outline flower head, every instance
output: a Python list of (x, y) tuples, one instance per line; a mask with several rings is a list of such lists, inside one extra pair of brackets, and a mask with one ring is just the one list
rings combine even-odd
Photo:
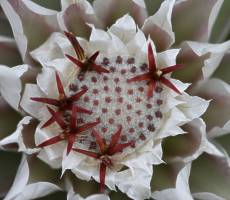
[[(229, 51), (229, 41), (219, 44), (207, 44), (215, 18), (222, 2), (221, 0), (182, 1), (164, 0), (156, 13), (148, 17), (146, 8), (157, 7), (149, 5), (142, 0), (96, 0), (91, 4), (86, 0), (73, 1), (61, 0), (62, 9), (60, 12), (46, 9), (28, 0), (1, 0), (0, 4), (11, 25), (16, 40), (0, 37), (0, 51), (4, 56), (0, 57), (0, 63), (9, 57), (14, 58), (18, 48), (23, 61), (29, 65), (21, 65), (10, 68), (0, 64), (0, 123), (10, 121), (10, 126), (13, 126), (13, 117), (9, 119), (6, 114), (19, 112), (23, 117), (18, 123), (16, 131), (0, 141), (0, 148), (6, 150), (18, 147), (17, 151), (23, 152), (23, 158), (13, 185), (5, 199), (33, 199), (55, 191), (64, 190), (68, 192), (67, 200), (83, 199), (78, 193), (83, 183), (88, 185), (84, 188), (92, 187), (98, 189), (92, 184), (92, 179), (99, 183), (101, 195), (91, 195), (85, 199), (109, 199), (110, 192), (117, 189), (132, 199), (138, 200), (152, 198), (160, 199), (173, 199), (212, 198), (214, 194), (210, 193), (191, 194), (193, 183), (189, 186), (188, 176), (196, 171), (196, 164), (208, 154), (225, 168), (225, 173), (229, 169), (228, 158), (223, 150), (210, 141), (210, 137), (226, 136), (229, 131), (229, 113), (226, 108), (229, 101), (229, 85), (219, 80), (209, 79), (219, 64), (225, 53)], [(190, 39), (204, 42), (181, 42), (177, 35), (182, 35), (183, 40), (189, 38), (180, 22), (184, 21), (192, 27)], [(204, 114), (207, 127), (201, 117), (207, 109), (210, 116), (217, 116), (221, 111), (221, 117), (216, 118), (212, 124)], [(187, 21), (191, 8), (194, 8), (196, 25)], [(161, 185), (162, 180), (172, 180), (166, 184), (172, 188), (166, 189)], [(200, 10), (202, 3), (206, 5), (206, 13)], [(8, 49), (13, 49), (15, 53), (8, 55)], [(61, 177), (58, 170), (52, 168), (63, 170)], [(227, 197), (224, 193), (212, 192)], [(193, 84), (182, 83), (181, 79), (185, 81)], [(215, 99), (210, 104), (210, 98)], [(95, 190), (89, 194), (99, 192)], [(224, 177), (218, 174), (224, 181)]]

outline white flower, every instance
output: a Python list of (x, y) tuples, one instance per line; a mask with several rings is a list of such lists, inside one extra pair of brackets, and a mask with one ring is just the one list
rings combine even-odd
[(28, 69), (28, 66), (26, 65), (17, 66), (12, 68), (2, 65), (0, 65), (0, 80), (1, 78), (0, 87), (0, 92), (3, 97), (14, 109), (18, 110), (21, 93), (22, 88), (20, 78)]
[[(0, 147), (6, 151), (15, 142), (24, 155), (13, 185), (5, 199), (33, 199), (61, 189), (68, 191), (67, 200), (84, 199), (77, 192), (66, 171), (70, 170), (80, 181), (89, 181), (93, 179), (100, 183), (100, 192), (109, 193), (117, 188), (132, 199), (140, 200), (152, 197), (158, 199), (171, 199), (173, 194), (175, 199), (212, 198), (220, 198), (212, 193), (191, 194), (188, 182), (191, 162), (198, 159), (204, 152), (223, 160), (228, 157), (222, 148), (217, 148), (210, 140), (220, 135), (229, 133), (229, 118), (227, 108), (221, 121), (225, 123), (214, 123), (208, 126), (209, 140), (206, 135), (206, 127), (203, 120), (199, 119), (206, 111), (213, 95), (217, 99), (216, 91), (220, 88), (219, 94), (224, 96), (224, 100), (229, 99), (229, 86), (218, 80), (209, 80), (224, 56), (229, 50), (230, 43), (214, 44), (207, 44), (213, 24), (223, 1), (217, 0), (210, 3), (207, 12), (197, 12), (197, 17), (203, 16), (200, 22), (207, 25), (201, 32), (191, 31), (192, 38), (204, 42), (184, 42), (178, 47), (169, 49), (177, 40), (171, 20), (180, 19), (179, 10), (185, 11), (191, 4), (195, 7), (199, 4), (190, 0), (177, 1), (173, 0), (165, 0), (155, 14), (148, 17), (145, 2), (141, 0), (108, 0), (105, 4), (104, 0), (95, 0), (92, 5), (87, 0), (61, 0), (61, 12), (44, 8), (28, 0), (19, 1), (2, 0), (0, 4), (9, 20), (23, 61), (31, 65), (20, 65), (12, 68), (0, 65), (0, 91), (3, 98), (16, 110), (25, 116), (19, 123), (14, 133), (0, 141)], [(153, 170), (157, 165), (163, 166), (166, 160), (167, 164), (186, 164), (185, 168), (178, 174), (176, 188), (152, 193), (151, 181), (154, 177)], [(52, 184), (55, 179), (35, 183), (29, 182), (34, 170), (30, 167), (30, 158), (43, 161), (52, 168), (62, 168), (61, 183)], [(196, 86), (182, 82), (170, 76), (173, 71), (178, 73), (189, 70), (188, 66), (179, 64), (191, 55), (205, 64), (199, 69), (202, 80), (198, 82), (197, 75), (187, 80), (197, 82)], [(185, 137), (194, 139), (189, 152), (185, 151), (172, 156), (163, 153), (162, 145), (172, 138)], [(109, 199), (107, 195), (91, 195), (86, 200)], [(0, 37), (0, 43), (14, 44), (12, 40)], [(39, 63), (43, 67), (38, 74), (36, 68)], [(213, 84), (214, 94), (206, 87)], [(31, 20), (36, 27), (31, 27)], [(117, 19), (113, 25), (112, 18)], [(194, 29), (202, 27), (198, 24)], [(27, 71), (25, 78), (21, 76)], [(36, 76), (36, 81), (31, 82)]]
[[(191, 97), (183, 91), (189, 86), (177, 80), (171, 79), (168, 74), (182, 67), (175, 62), (179, 49), (168, 50), (157, 54), (153, 43), (150, 39), (146, 40), (142, 31), (137, 29), (132, 17), (126, 15), (120, 19), (106, 32), (93, 27), (89, 42), (80, 38), (76, 38), (70, 33), (65, 32), (66, 36), (55, 33), (40, 47), (32, 52), (32, 56), (43, 65), (43, 72), (37, 77), (37, 85), (27, 84), (21, 105), (23, 109), (41, 121), (35, 133), (35, 143), (40, 147), (44, 147), (39, 154), (40, 158), (54, 167), (53, 160), (61, 162), (56, 166), (62, 166), (64, 171), (69, 168), (81, 179), (88, 180), (92, 177), (101, 183), (101, 191), (104, 191), (104, 182), (111, 189), (115, 189), (115, 185), (134, 199), (148, 198), (150, 194), (150, 183), (152, 175), (152, 165), (161, 163), (162, 152), (160, 143), (163, 138), (170, 136), (184, 133), (180, 126), (203, 114), (207, 108), (208, 102), (197, 97)], [(128, 189), (123, 182), (140, 176), (139, 180), (144, 180), (142, 189), (139, 181)], [(129, 169), (119, 172), (125, 164)], [(72, 147), (79, 153), (71, 152)], [(106, 142), (102, 145), (103, 137)], [(133, 50), (139, 46), (139, 50)], [(110, 144), (114, 146), (105, 147)], [(131, 25), (126, 27), (126, 23)], [(70, 157), (65, 157), (70, 153)], [(199, 111), (194, 108), (198, 107)], [(154, 146), (159, 143), (157, 147)]]

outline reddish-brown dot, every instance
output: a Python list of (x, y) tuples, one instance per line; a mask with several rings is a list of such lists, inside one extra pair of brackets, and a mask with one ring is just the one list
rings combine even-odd
[(84, 75), (83, 74), (79, 74), (78, 76), (78, 80), (81, 81), (85, 80), (84, 79)]
[(142, 113), (142, 111), (141, 110), (137, 110), (136, 113), (136, 114), (140, 116)]
[(121, 141), (124, 142), (128, 141), (127, 140), (127, 136), (126, 135), (122, 135), (121, 137)]
[(148, 103), (147, 105), (146, 103), (146, 108), (149, 109), (153, 108), (152, 107), (152, 104)]
[(127, 107), (128, 110), (131, 110), (132, 109), (132, 105), (130, 104), (128, 104)]
[(85, 140), (86, 139), (79, 139), (78, 142), (82, 144)]
[(123, 76), (126, 72), (126, 70), (124, 69), (123, 70), (122, 68), (121, 73)]
[(129, 133), (134, 133), (135, 132), (134, 128), (130, 128), (129, 131)]
[(129, 94), (127, 95), (133, 95), (134, 91), (133, 93), (133, 89), (129, 89), (127, 93)]
[(69, 113), (64, 113), (64, 115), (63, 116), (65, 121), (69, 122), (70, 121), (70, 117)]
[(109, 91), (109, 87), (107, 86), (108, 85), (104, 86), (104, 91), (108, 92)]
[(110, 62), (108, 58), (106, 57), (104, 57), (103, 60), (102, 64), (104, 65), (108, 65)]
[(127, 122), (131, 122), (132, 118), (129, 116), (126, 117), (127, 121)]
[(119, 93), (123, 90), (119, 87), (116, 87), (115, 90), (118, 94)]
[(137, 67), (133, 66), (130, 71), (133, 73), (137, 72), (136, 71), (136, 68)]
[(154, 132), (155, 130), (155, 126), (153, 124), (149, 124), (147, 128), (150, 132)]
[(144, 134), (142, 132), (139, 137), (142, 141), (146, 140), (146, 138)]
[(141, 70), (141, 71), (145, 71), (148, 67), (146, 63), (145, 63), (140, 66)]
[(91, 76), (91, 80), (94, 84), (95, 83), (97, 82), (97, 78), (93, 76), (92, 78)]
[(97, 145), (95, 142), (91, 142), (89, 148), (90, 149), (96, 149)]
[(109, 118), (108, 122), (109, 124), (113, 124), (114, 123), (114, 119), (113, 118)]
[(143, 128), (144, 124), (143, 122), (139, 122), (138, 125), (140, 128)]
[(114, 82), (117, 83), (120, 81), (118, 77), (116, 78), (114, 78)]
[(135, 142), (134, 141), (131, 145), (131, 148), (135, 148), (136, 146)]
[(155, 114), (156, 117), (158, 118), (162, 118), (162, 113), (160, 111), (156, 111)]
[(85, 101), (83, 102), (89, 102), (89, 97), (87, 96), (85, 96), (83, 100)]
[(85, 85), (83, 85), (82, 84), (81, 89), (86, 90), (89, 88)]
[(111, 97), (105, 97), (105, 102), (107, 103), (111, 103), (112, 100)]
[(101, 129), (103, 133), (106, 133), (108, 129), (106, 127), (102, 127)]
[(117, 64), (122, 64), (123, 59), (122, 58), (121, 56), (117, 56), (116, 61)]
[(99, 101), (98, 100), (94, 100), (93, 103), (94, 106), (98, 106), (99, 105)]
[(144, 87), (140, 87), (137, 89), (141, 92), (144, 92)]
[(157, 99), (157, 103), (159, 106), (163, 104), (163, 100), (159, 99)]
[(69, 90), (75, 92), (78, 90), (78, 86), (77, 85), (72, 83), (72, 84), (69, 85)]
[(102, 108), (102, 113), (107, 113), (108, 111), (108, 109), (106, 108)]
[(66, 137), (64, 133), (61, 133), (60, 136), (61, 139), (65, 139), (65, 137)]
[(132, 57), (127, 59), (127, 64), (134, 64), (135, 62), (135, 58)]
[(82, 118), (78, 118), (77, 121), (78, 124), (80, 124), (84, 123), (84, 120)]
[(105, 82), (108, 81), (108, 76), (104, 76), (103, 79)]
[(117, 97), (117, 102), (122, 103), (123, 103), (123, 99), (124, 98), (120, 97), (118, 99)]
[(117, 71), (116, 70), (116, 68), (114, 67), (110, 67), (110, 71), (113, 72)]
[(146, 117), (149, 121), (153, 120), (153, 116), (151, 115), (146, 115)]
[(97, 95), (99, 91), (97, 90), (99, 89), (93, 89), (93, 94)]
[(116, 109), (115, 112), (116, 115), (120, 115), (121, 113), (121, 109)]
[(155, 90), (157, 93), (161, 93), (163, 90), (163, 88), (158, 86), (155, 88)]
[(139, 103), (143, 100), (139, 97), (136, 98), (136, 103)]

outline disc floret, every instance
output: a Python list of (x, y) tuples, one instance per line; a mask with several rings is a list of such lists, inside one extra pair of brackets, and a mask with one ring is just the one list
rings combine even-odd
[(88, 58), (85, 53), (84, 49), (81, 46), (79, 42), (73, 34), (69, 32), (64, 32), (66, 36), (72, 45), (74, 49), (77, 56), (77, 58), (74, 57), (68, 54), (66, 54), (66, 56), (67, 58), (81, 69), (81, 72), (91, 71), (95, 71), (100, 74), (101, 73), (109, 73), (109, 70), (108, 70), (100, 65), (96, 64), (95, 62), (99, 54), (99, 51), (97, 51), (92, 55)]
[[(59, 96), (59, 98), (58, 99), (39, 97), (31, 97), (31, 100), (38, 102), (43, 103), (54, 106), (58, 108), (56, 115), (63, 115), (67, 110), (71, 110), (76, 101), (77, 101), (86, 93), (88, 89), (86, 88), (85, 88), (74, 94), (70, 96), (67, 96), (64, 89), (63, 85), (60, 78), (59, 74), (56, 71), (56, 80)], [(91, 114), (92, 112), (89, 110), (79, 106), (75, 105), (79, 113)], [(50, 119), (46, 121), (42, 127), (43, 128), (44, 128), (50, 125), (55, 121), (54, 117), (51, 117)]]
[(77, 125), (77, 115), (78, 109), (76, 106), (72, 106), (72, 111), (70, 117), (70, 121), (68, 122), (66, 122), (60, 114), (59, 112), (55, 112), (54, 110), (49, 107), (47, 107), (49, 111), (52, 116), (52, 119), (57, 122), (57, 124), (61, 127), (62, 131), (58, 136), (55, 136), (45, 141), (38, 145), (38, 147), (44, 147), (49, 146), (64, 140), (67, 140), (67, 155), (69, 154), (73, 146), (73, 145), (78, 138), (84, 135), (84, 132), (94, 127), (100, 123), (99, 119), (94, 122), (92, 122), (86, 123), (80, 126)]
[(105, 139), (101, 137), (101, 136), (97, 131), (93, 130), (92, 133), (92, 134), (95, 138), (96, 142), (99, 147), (99, 152), (97, 153), (81, 149), (75, 148), (73, 150), (80, 153), (96, 159), (100, 161), (100, 170), (99, 174), (100, 180), (100, 192), (102, 192), (103, 193), (105, 189), (105, 183), (106, 169), (107, 167), (111, 168), (113, 167), (113, 163), (111, 159), (111, 156), (121, 152), (127, 147), (133, 146), (135, 142), (133, 141), (127, 142), (122, 144), (118, 142), (121, 138), (122, 126), (119, 126), (118, 130), (112, 135), (111, 140), (109, 144), (106, 143)]
[(164, 75), (172, 72), (183, 67), (181, 64), (178, 64), (161, 69), (157, 69), (152, 47), (150, 42), (149, 44), (148, 47), (148, 66), (149, 72), (139, 75), (129, 79), (128, 80), (129, 83), (134, 82), (144, 81), (148, 81), (148, 86), (147, 97), (150, 98), (153, 96), (153, 91), (154, 91), (156, 87), (156, 83), (159, 82), (170, 88), (176, 92), (176, 93), (181, 94), (181, 93), (173, 84), (173, 83), (166, 78), (165, 79)]

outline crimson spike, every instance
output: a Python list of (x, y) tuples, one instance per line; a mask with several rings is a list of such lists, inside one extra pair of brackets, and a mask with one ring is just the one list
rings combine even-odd
[(103, 73), (109, 73), (109, 70), (106, 69), (100, 65), (96, 64), (95, 62), (99, 54), (99, 51), (96, 51), (93, 55), (88, 58), (87, 57), (85, 54), (84, 50), (81, 46), (79, 42), (73, 34), (65, 31), (64, 33), (72, 45), (74, 49), (77, 56), (77, 58), (74, 57), (68, 54), (66, 54), (66, 57), (72, 62), (76, 65), (84, 72), (90, 70), (95, 71), (100, 74)]
[(164, 77), (164, 75), (170, 73), (179, 69), (183, 67), (181, 64), (178, 64), (161, 69), (157, 69), (152, 47), (151, 44), (152, 43), (149, 43), (148, 48), (148, 64), (149, 72), (136, 76), (127, 80), (128, 83), (142, 81), (148, 81), (148, 86), (147, 95), (148, 99), (152, 97), (153, 95), (153, 91), (155, 90), (156, 84), (157, 82), (161, 82), (161, 83), (175, 91), (176, 93), (181, 94), (181, 92), (175, 87), (171, 81)]
[(60, 127), (61, 127), (63, 131), (58, 135), (51, 138), (45, 141), (38, 145), (38, 147), (44, 147), (52, 145), (61, 141), (66, 140), (68, 144), (67, 145), (67, 155), (69, 154), (71, 150), (76, 139), (82, 136), (84, 136), (84, 132), (94, 127), (100, 123), (100, 121), (98, 120), (94, 122), (92, 122), (86, 123), (80, 126), (77, 125), (77, 115), (78, 109), (76, 106), (72, 106), (72, 111), (70, 116), (70, 120), (68, 123), (64, 121), (64, 120), (60, 114), (60, 113), (55, 111), (49, 107), (47, 106), (48, 111), (49, 111), (53, 118)]
[[(82, 96), (86, 93), (88, 89), (86, 87), (75, 94), (74, 94), (68, 97), (67, 96), (64, 89), (63, 85), (60, 78), (59, 74), (56, 71), (56, 81), (59, 95), (59, 99), (48, 98), (38, 97), (31, 97), (31, 100), (38, 102), (47, 104), (52, 105), (58, 107), (58, 111), (60, 115), (64, 113), (63, 112), (67, 110), (71, 110), (74, 103), (74, 102), (78, 101), (81, 97)], [(76, 106), (79, 113), (92, 114), (92, 112), (82, 107), (78, 106)], [(54, 117), (49, 118), (42, 127), (43, 128), (44, 128), (50, 125), (55, 121)]]
[(134, 145), (134, 141), (131, 141), (126, 143), (120, 144), (119, 142), (121, 135), (122, 130), (122, 126), (120, 126), (117, 131), (113, 134), (111, 139), (110, 144), (107, 145), (104, 138), (102, 138), (100, 134), (94, 130), (93, 129), (92, 134), (95, 138), (97, 144), (98, 144), (100, 151), (101, 152), (97, 153), (81, 149), (75, 148), (72, 149), (75, 151), (81, 153), (93, 158), (100, 160), (100, 169), (99, 173), (100, 181), (100, 192), (104, 193), (105, 188), (105, 184), (106, 168), (109, 167), (109, 168), (113, 167), (113, 164), (111, 159), (110, 156), (112, 156), (117, 153), (121, 152), (126, 148)]

